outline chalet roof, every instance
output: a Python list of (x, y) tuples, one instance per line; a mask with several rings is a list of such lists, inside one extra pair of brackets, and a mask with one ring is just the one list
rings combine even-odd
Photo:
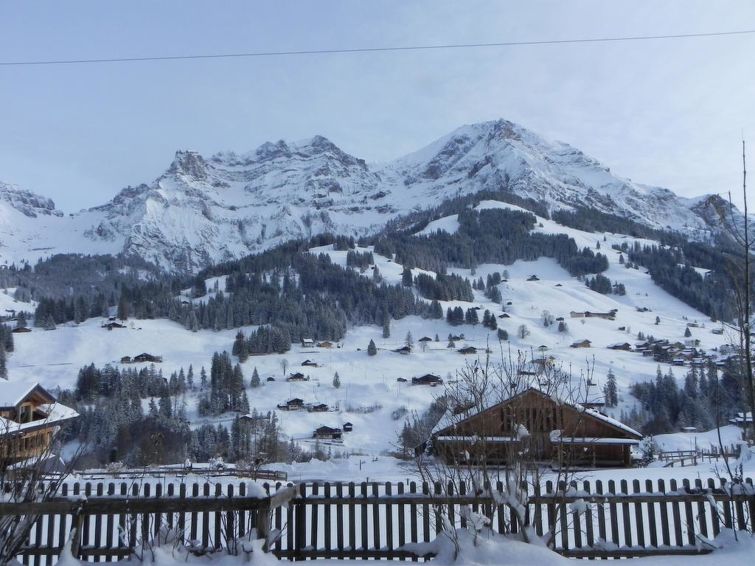
[(32, 394), (32, 392), (37, 391), (43, 396), (47, 398), (49, 402), (54, 402), (55, 398), (45, 389), (39, 383), (16, 381), (11, 381), (0, 379), (0, 408), (12, 408), (17, 406)]
[(30, 422), (20, 423), (0, 417), (0, 436), (25, 432), (41, 428), (47, 428), (61, 424), (66, 421), (75, 418), (79, 416), (78, 412), (71, 408), (56, 402), (39, 406), (39, 409), (47, 415), (46, 418)]
[(343, 431), (339, 428), (334, 428), (326, 426), (321, 426), (314, 431), (317, 433), (339, 433)]
[(547, 393), (535, 386), (530, 386), (520, 392), (505, 399), (497, 398), (493, 395), (489, 395), (489, 399), (479, 411), (472, 407), (461, 413), (454, 414), (452, 407), (447, 411), (432, 430), (433, 435), (443, 432), (451, 426), (460, 424), (491, 408), (508, 403), (531, 392), (550, 399), (558, 404), (566, 406), (603, 423), (623, 433), (640, 440), (644, 436), (639, 432), (619, 421), (601, 413), (595, 409), (587, 408), (581, 404), (569, 402), (555, 395)]

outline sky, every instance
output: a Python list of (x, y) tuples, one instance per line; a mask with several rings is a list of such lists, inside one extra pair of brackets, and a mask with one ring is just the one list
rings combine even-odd
[[(386, 161), (418, 149), (464, 124), (499, 118), (512, 120), (550, 139), (565, 141), (603, 162), (615, 173), (639, 182), (667, 187), (684, 196), (741, 191), (741, 140), (744, 135), (755, 148), (755, 34), (738, 36), (628, 42), (421, 51), (48, 66), (0, 66), (0, 180), (51, 197), (64, 212), (102, 204), (125, 186), (151, 182), (168, 167), (177, 149), (193, 149), (209, 155), (221, 150), (250, 151), (266, 141), (296, 140), (322, 134), (348, 152), (372, 162)], [(0, 61), (98, 58), (538, 40), (688, 33), (755, 29), (755, 3), (748, 1), (641, 0), (523, 1), (372, 0), (247, 2), (182, 0), (85, 2), (13, 1), (0, 3)], [(755, 170), (755, 151), (747, 152)]]

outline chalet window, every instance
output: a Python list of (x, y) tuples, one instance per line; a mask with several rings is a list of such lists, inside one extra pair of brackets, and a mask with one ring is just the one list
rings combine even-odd
[(31, 422), (32, 410), (31, 405), (25, 404), (21, 406), (19, 422), (22, 423)]

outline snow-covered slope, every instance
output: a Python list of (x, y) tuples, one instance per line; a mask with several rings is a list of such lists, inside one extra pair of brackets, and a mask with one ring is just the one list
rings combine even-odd
[(504, 190), (543, 202), (552, 209), (583, 206), (633, 219), (653, 227), (680, 230), (694, 237), (705, 237), (720, 226), (721, 201), (712, 196), (684, 200), (666, 189), (641, 185), (612, 175), (609, 169), (567, 144), (549, 141), (505, 119), (462, 127), (413, 154), (390, 163), (372, 166), (346, 153), (321, 135), (298, 143), (266, 143), (246, 155), (226, 151), (207, 158), (193, 151), (179, 151), (165, 173), (151, 183), (125, 188), (107, 204), (65, 217), (49, 199), (0, 183), (0, 261), (18, 261), (63, 252), (135, 254), (173, 271), (194, 271), (211, 264), (260, 251), (290, 239), (308, 237), (325, 231), (358, 236), (378, 231), (391, 219), (414, 210), (434, 207), (449, 198), (486, 191)]

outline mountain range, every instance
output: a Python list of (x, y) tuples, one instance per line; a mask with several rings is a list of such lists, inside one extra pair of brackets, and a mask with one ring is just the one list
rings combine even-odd
[(371, 164), (347, 153), (321, 135), (300, 142), (269, 142), (248, 153), (221, 152), (207, 157), (193, 151), (178, 151), (167, 170), (151, 183), (126, 187), (106, 204), (65, 216), (49, 199), (0, 181), (0, 262), (32, 261), (56, 253), (118, 254), (137, 255), (171, 272), (191, 273), (209, 265), (267, 249), (285, 241), (326, 232), (357, 236), (378, 232), (391, 220), (415, 211), (432, 208), (449, 199), (485, 191), (505, 191), (540, 202), (550, 210), (586, 208), (624, 217), (654, 228), (678, 231), (694, 239), (708, 239), (722, 229), (721, 213), (727, 204), (715, 194), (685, 199), (664, 188), (639, 184), (612, 174), (609, 168), (568, 144), (549, 141), (527, 129), (504, 119), (460, 127), (416, 152), (384, 164)]

